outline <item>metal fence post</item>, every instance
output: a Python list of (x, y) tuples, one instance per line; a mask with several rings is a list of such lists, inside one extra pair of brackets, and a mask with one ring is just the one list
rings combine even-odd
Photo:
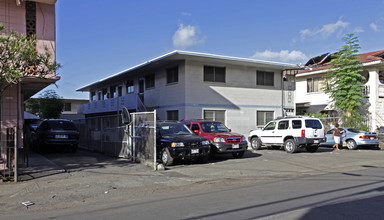
[(154, 151), (154, 169), (156, 172), (157, 168), (157, 153), (156, 138), (156, 108), (153, 112), (154, 116), (153, 114), (154, 119), (153, 117), (154, 133), (153, 131), (154, 135), (154, 147), (153, 145)]

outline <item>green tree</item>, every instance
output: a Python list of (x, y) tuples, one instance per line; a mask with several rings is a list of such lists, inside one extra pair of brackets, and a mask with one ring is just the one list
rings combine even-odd
[(40, 100), (36, 98), (31, 98), (27, 100), (25, 104), (26, 104), (26, 108), (28, 112), (34, 114), (34, 115), (38, 115), (40, 112)]
[[(1, 34), (0, 37), (0, 95), (10, 86), (17, 84), (25, 77), (30, 77), (45, 78), (49, 75), (54, 75), (56, 71), (61, 66), (51, 59), (51, 55), (46, 47), (43, 53), (36, 52), (36, 42), (37, 44), (36, 36), (26, 37), (28, 36), (12, 31), (8, 34)], [(4, 31), (4, 26), (0, 23), (0, 31)]]
[(51, 118), (60, 118), (60, 116), (64, 106), (64, 104), (62, 100), (58, 94), (53, 90), (47, 90), (40, 95), (39, 98), (41, 116), (46, 119)]
[(329, 71), (325, 78), (325, 85), (324, 92), (329, 95), (336, 108), (342, 112), (344, 120), (344, 126), (356, 126), (358, 123), (363, 121), (363, 116), (359, 112), (360, 108), (363, 104), (364, 98), (363, 94), (364, 88), (364, 82), (365, 78), (361, 75), (363, 68), (361, 61), (358, 60), (358, 50), (360, 49), (358, 37), (353, 34), (348, 34), (343, 38), (344, 44), (333, 57)]

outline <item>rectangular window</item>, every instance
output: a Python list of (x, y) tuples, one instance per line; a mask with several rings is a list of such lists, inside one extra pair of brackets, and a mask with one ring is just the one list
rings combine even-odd
[(225, 110), (204, 110), (204, 120), (209, 120), (223, 122), (221, 123), (225, 124)]
[(258, 71), (257, 72), (257, 85), (263, 85), (270, 86), (274, 86), (274, 72)]
[(128, 80), (126, 83), (126, 92), (127, 94), (134, 93), (134, 81), (132, 80)]
[(26, 11), (26, 34), (28, 38), (32, 37), (32, 35), (36, 35), (36, 14), (36, 2), (26, 1), (26, 7), (25, 5)]
[(280, 130), (284, 130), (288, 129), (289, 125), (289, 121), (287, 120), (283, 120), (285, 121), (280, 121), (278, 124), (278, 129)]
[(220, 82), (225, 83), (225, 75), (226, 71), (225, 67), (218, 67), (208, 66), (204, 66), (204, 81), (209, 82)]
[(145, 87), (146, 89), (155, 88), (155, 74), (153, 74), (145, 76)]
[(200, 132), (200, 129), (198, 124), (194, 123), (193, 122), (191, 129), (192, 131), (196, 131), (196, 130)]
[(323, 88), (323, 84), (324, 80), (320, 77), (317, 77), (313, 78), (307, 78), (307, 93), (316, 92), (321, 92), (321, 91)]
[(170, 111), (167, 111), (167, 120), (174, 120), (178, 121), (179, 120), (178, 117), (178, 110), (174, 110)]
[(64, 111), (71, 111), (71, 103), (69, 102), (65, 102), (64, 105)]
[(178, 66), (172, 68), (168, 68), (166, 71), (167, 77), (167, 84), (176, 83), (178, 82)]
[(295, 129), (301, 129), (302, 127), (302, 121), (300, 120), (292, 120), (292, 128)]
[(257, 111), (257, 125), (258, 127), (262, 127), (267, 123), (272, 120), (273, 120), (274, 116), (274, 112), (272, 111)]

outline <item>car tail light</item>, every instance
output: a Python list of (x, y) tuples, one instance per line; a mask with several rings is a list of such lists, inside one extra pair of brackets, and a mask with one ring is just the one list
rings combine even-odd
[(364, 139), (375, 139), (378, 137), (374, 136), (370, 136), (364, 135), (363, 136), (359, 136), (359, 138)]
[(301, 132), (301, 137), (305, 137), (305, 129), (302, 129)]

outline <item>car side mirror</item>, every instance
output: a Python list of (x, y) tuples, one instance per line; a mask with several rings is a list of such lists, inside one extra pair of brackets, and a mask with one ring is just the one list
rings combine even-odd
[(195, 130), (193, 131), (195, 134), (199, 134), (200, 133), (199, 130)]
[(229, 128), (229, 132), (232, 132), (231, 128), (230, 130)]

